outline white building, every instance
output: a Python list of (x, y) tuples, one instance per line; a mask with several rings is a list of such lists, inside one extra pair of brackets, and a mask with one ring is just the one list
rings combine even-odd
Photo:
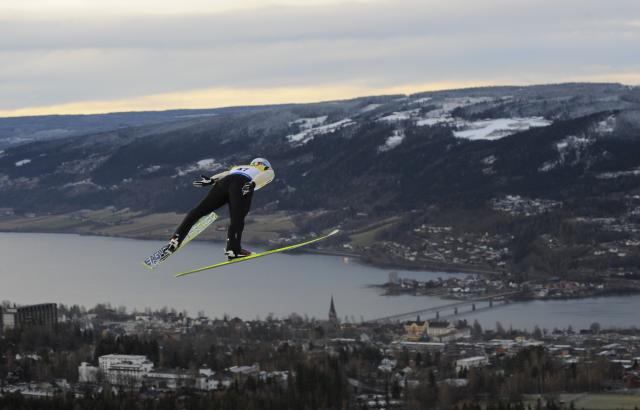
[(125, 355), (111, 354), (99, 357), (99, 366), (100, 370), (104, 375), (107, 381), (116, 385), (121, 385), (136, 384), (140, 383), (145, 375), (152, 371), (153, 367), (153, 363), (146, 358), (148, 357), (141, 355)]
[(228, 369), (231, 373), (237, 377), (240, 376), (248, 376), (258, 374), (260, 370), (259, 366), (256, 362), (251, 366), (233, 366)]
[(213, 391), (219, 389), (222, 384), (217, 380), (212, 377), (205, 376), (201, 374), (196, 381), (196, 389), (206, 391)]
[(215, 373), (216, 372), (208, 368), (199, 368), (199, 374), (196, 380), (196, 384), (195, 386), (197, 390), (212, 391), (218, 389), (220, 386), (220, 382), (214, 378)]
[(92, 383), (97, 382), (97, 379), (99, 368), (95, 366), (93, 366), (86, 362), (82, 362), (78, 368), (79, 382), (82, 383)]
[(195, 377), (190, 373), (181, 371), (167, 370), (161, 371), (157, 370), (155, 371), (151, 371), (143, 375), (145, 385), (152, 385), (161, 388), (175, 390), (182, 387), (192, 387), (196, 382)]
[(16, 319), (17, 309), (15, 308), (0, 308), (0, 314), (1, 312), (0, 320), (0, 324), (3, 326), (0, 330), (4, 330), (11, 329), (15, 328), (16, 322), (15, 317)]
[(432, 338), (436, 338), (455, 332), (455, 327), (452, 322), (446, 321), (434, 320), (428, 322), (427, 331), (427, 335)]
[(463, 369), (468, 369), (474, 367), (479, 367), (487, 365), (489, 362), (488, 357), (484, 356), (476, 356), (472, 357), (456, 360), (456, 371), (460, 372), (459, 371)]

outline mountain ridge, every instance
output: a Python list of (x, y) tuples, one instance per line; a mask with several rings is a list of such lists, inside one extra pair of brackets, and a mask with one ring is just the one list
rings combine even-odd
[[(617, 218), (630, 225), (624, 233), (625, 240), (636, 240), (635, 197), (640, 194), (640, 88), (617, 84), (575, 83), (520, 87), (491, 87), (418, 93), (406, 96), (378, 96), (309, 104), (295, 104), (231, 110), (195, 120), (174, 120), (95, 133), (43, 140), (9, 147), (0, 152), (0, 192), (6, 212), (46, 214), (111, 207), (145, 213), (184, 212), (197, 202), (204, 193), (190, 186), (193, 178), (262, 156), (270, 159), (276, 171), (276, 180), (256, 197), (253, 213), (286, 212), (296, 216), (315, 211), (318, 216), (297, 219), (299, 233), (316, 231), (342, 224), (355, 230), (398, 214), (403, 222), (377, 234), (375, 241), (360, 245), (362, 253), (372, 252), (374, 242), (395, 243), (417, 252), (428, 253), (422, 236), (409, 234), (440, 214), (444, 221), (457, 212), (461, 218), (476, 213), (488, 232), (497, 234), (508, 225), (523, 234), (511, 240), (507, 266), (519, 271), (541, 235), (560, 236), (546, 220), (557, 218), (560, 227), (578, 218)], [(522, 258), (514, 258), (518, 240), (524, 241), (529, 236)], [(536, 206), (542, 207), (528, 216), (513, 210)], [(472, 221), (455, 229), (474, 232)], [(540, 222), (535, 236), (528, 231), (535, 220)], [(419, 241), (423, 250), (413, 250), (412, 241)]]

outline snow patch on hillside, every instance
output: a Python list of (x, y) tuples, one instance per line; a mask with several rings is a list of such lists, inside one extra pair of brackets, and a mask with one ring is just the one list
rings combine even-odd
[(450, 117), (437, 117), (435, 118), (423, 118), (416, 121), (416, 125), (419, 126), (432, 126), (440, 124), (455, 123), (456, 121), (454, 118)]
[(65, 184), (60, 188), (63, 189), (74, 188), (83, 186), (90, 187), (94, 187), (98, 189), (105, 189), (99, 185), (95, 184), (91, 179), (92, 178), (87, 179)]
[(497, 159), (498, 158), (494, 155), (490, 155), (482, 159), (481, 163), (485, 165), (486, 166), (482, 169), (482, 173), (486, 175), (492, 175), (496, 173), (496, 171), (493, 166)]
[(493, 97), (474, 97), (448, 98), (442, 101), (434, 101), (429, 96), (412, 101), (412, 103), (424, 103), (429, 102), (439, 107), (425, 113), (419, 108), (410, 110), (394, 112), (378, 119), (378, 121), (392, 122), (407, 121), (413, 121), (416, 126), (433, 126), (441, 124), (455, 125), (460, 129), (458, 137), (469, 139), (498, 139), (516, 132), (528, 129), (535, 126), (545, 126), (551, 123), (540, 117), (504, 119), (487, 120), (471, 122), (453, 116), (452, 113), (455, 109), (481, 103), (495, 101)]
[(162, 168), (160, 165), (152, 165), (143, 169), (142, 172), (144, 174), (150, 174), (156, 172)]
[(379, 118), (378, 121), (393, 122), (403, 121), (412, 119), (417, 117), (419, 113), (420, 109), (414, 109), (412, 110), (393, 112), (392, 114)]
[(371, 111), (376, 109), (383, 105), (381, 104), (369, 104), (361, 109), (360, 112), (363, 113)]
[(616, 124), (616, 120), (615, 116), (609, 116), (608, 118), (604, 120), (597, 123), (595, 128), (595, 132), (600, 135), (609, 134), (614, 132)]
[(196, 171), (210, 172), (218, 168), (223, 167), (223, 164), (216, 162), (215, 159), (209, 158), (203, 159), (198, 161), (194, 164), (188, 166), (184, 168), (176, 168), (177, 173), (173, 176), (183, 176)]
[(552, 161), (548, 161), (542, 164), (537, 170), (541, 172), (547, 172), (560, 166), (565, 164), (570, 157), (573, 157), (572, 165), (574, 165), (580, 161), (582, 154), (586, 147), (587, 147), (594, 142), (594, 140), (583, 136), (575, 136), (571, 135), (559, 141), (554, 145), (558, 153), (558, 159)]
[(441, 104), (441, 108), (430, 111), (427, 114), (427, 116), (432, 118), (439, 117), (450, 117), (452, 113), (455, 109), (486, 102), (494, 101), (496, 98), (488, 97), (459, 97), (455, 98), (448, 98)]
[(289, 142), (297, 144), (305, 144), (313, 139), (317, 135), (329, 134), (341, 129), (355, 124), (355, 122), (349, 118), (347, 118), (342, 120), (332, 123), (307, 129), (303, 131), (296, 134), (289, 135), (286, 137)]
[(474, 140), (497, 140), (519, 132), (527, 130), (531, 128), (548, 126), (552, 122), (540, 117), (530, 117), (526, 118), (506, 118), (482, 120), (461, 124), (462, 130), (454, 131), (454, 135), (459, 138)]
[(404, 131), (400, 130), (394, 130), (392, 135), (386, 139), (385, 144), (378, 147), (378, 152), (383, 152), (388, 151), (396, 147), (401, 144), (405, 137)]
[(421, 97), (423, 98), (419, 98), (411, 102), (414, 104), (423, 104), (428, 102), (432, 100), (432, 98), (430, 97)]
[(307, 130), (318, 126), (322, 124), (327, 120), (328, 116), (321, 116), (317, 117), (302, 118), (298, 119), (289, 123), (289, 126), (294, 126), (294, 125), (298, 126), (300, 130)]
[(640, 176), (640, 167), (634, 169), (625, 171), (609, 172), (601, 173), (595, 176), (598, 178), (601, 179), (612, 179), (620, 177), (629, 176)]
[(32, 160), (30, 159), (25, 159), (15, 162), (15, 166), (18, 167), (20, 167), (28, 164), (32, 162)]

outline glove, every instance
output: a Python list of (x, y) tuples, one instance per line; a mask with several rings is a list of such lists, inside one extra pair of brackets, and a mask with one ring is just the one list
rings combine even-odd
[(254, 182), (248, 182), (244, 184), (242, 188), (242, 193), (244, 197), (246, 195), (253, 191), (255, 184)]
[(201, 179), (199, 180), (193, 181), (193, 186), (197, 187), (201, 187), (215, 184), (216, 180), (212, 178), (201, 175)]

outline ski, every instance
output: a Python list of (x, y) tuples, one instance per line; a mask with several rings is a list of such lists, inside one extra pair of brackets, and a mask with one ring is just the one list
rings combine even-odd
[(339, 233), (338, 228), (328, 234), (308, 241), (293, 245), (283, 247), (271, 250), (250, 255), (246, 257), (238, 258), (216, 264), (195, 269), (175, 274), (176, 278), (194, 273), (212, 269), (257, 258), (298, 248), (317, 242), (321, 241)]

